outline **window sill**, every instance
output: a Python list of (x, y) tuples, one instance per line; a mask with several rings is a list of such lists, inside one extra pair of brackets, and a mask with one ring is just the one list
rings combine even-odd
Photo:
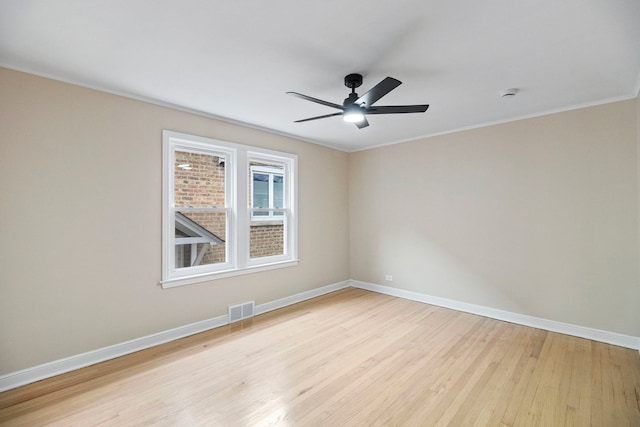
[(165, 289), (220, 279), (236, 276), (254, 273), (271, 270), (295, 266), (300, 262), (296, 259), (294, 260), (288, 260), (246, 267), (241, 269), (226, 270), (212, 273), (208, 273), (178, 278), (169, 279), (158, 282), (164, 290)]

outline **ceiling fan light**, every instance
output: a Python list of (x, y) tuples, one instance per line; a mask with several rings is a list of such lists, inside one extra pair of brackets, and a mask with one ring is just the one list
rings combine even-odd
[(345, 109), (343, 116), (344, 121), (347, 122), (354, 123), (358, 122), (363, 121), (365, 117), (361, 110), (361, 108), (357, 106), (355, 106)]

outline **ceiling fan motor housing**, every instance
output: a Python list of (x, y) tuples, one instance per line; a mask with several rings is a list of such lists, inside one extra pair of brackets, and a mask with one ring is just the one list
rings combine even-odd
[(358, 98), (358, 94), (354, 92), (352, 92), (348, 97), (344, 99), (343, 104), (343, 106), (347, 107), (348, 106), (354, 103)]

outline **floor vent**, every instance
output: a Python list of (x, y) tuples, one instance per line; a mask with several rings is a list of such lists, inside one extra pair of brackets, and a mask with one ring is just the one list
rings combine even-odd
[(248, 302), (232, 306), (229, 306), (228, 311), (229, 323), (231, 323), (245, 319), (254, 316), (254, 312), (255, 302), (253, 301)]

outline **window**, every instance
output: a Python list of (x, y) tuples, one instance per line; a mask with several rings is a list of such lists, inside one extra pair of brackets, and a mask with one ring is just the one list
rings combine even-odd
[(163, 131), (163, 265), (162, 286), (166, 288), (207, 280), (297, 264), (297, 211), (296, 207), (297, 159), (295, 155), (267, 150), (169, 131)]
[(257, 210), (260, 209), (274, 209), (283, 208), (284, 184), (283, 168), (275, 166), (261, 166), (253, 165), (251, 168), (251, 196), (252, 220), (272, 220), (282, 216), (284, 212), (269, 210)]

